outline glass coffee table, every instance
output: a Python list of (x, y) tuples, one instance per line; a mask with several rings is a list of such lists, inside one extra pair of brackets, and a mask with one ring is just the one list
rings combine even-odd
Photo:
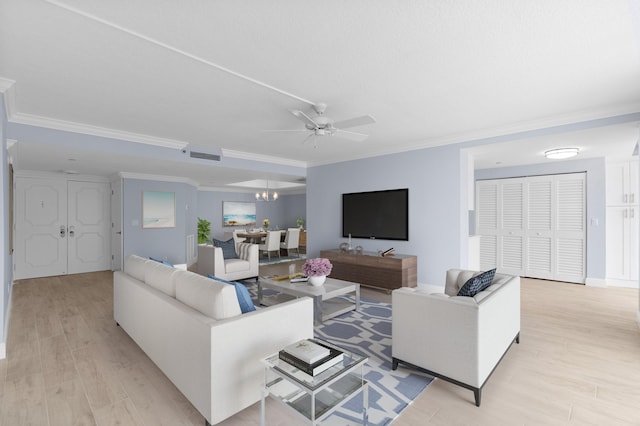
[(344, 356), (341, 362), (314, 376), (308, 375), (294, 366), (279, 359), (278, 353), (269, 356), (262, 361), (265, 367), (265, 381), (261, 404), (261, 426), (265, 425), (265, 400), (268, 396), (304, 418), (310, 425), (316, 425), (323, 421), (337, 409), (362, 391), (363, 397), (363, 425), (367, 423), (368, 395), (368, 383), (364, 378), (364, 366), (368, 358), (344, 350), (325, 341), (319, 341), (324, 345), (330, 346), (343, 352)]
[[(291, 283), (288, 279), (284, 280), (276, 280), (272, 278), (261, 276), (258, 281), (258, 304), (267, 306), (294, 298), (307, 296), (314, 299), (314, 321), (315, 325), (319, 325), (324, 321), (352, 310), (359, 310), (360, 300), (360, 284), (327, 277), (325, 282), (322, 286), (316, 287), (312, 286), (306, 282)], [(276, 290), (278, 294), (271, 296), (265, 296), (263, 289)], [(343, 296), (353, 294), (355, 298), (354, 301), (338, 296)]]

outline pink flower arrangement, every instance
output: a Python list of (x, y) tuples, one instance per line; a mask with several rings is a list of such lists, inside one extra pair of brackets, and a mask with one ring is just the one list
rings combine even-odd
[(303, 266), (303, 271), (306, 276), (326, 276), (330, 274), (332, 269), (332, 265), (328, 259), (324, 258), (315, 258), (313, 259), (308, 259)]

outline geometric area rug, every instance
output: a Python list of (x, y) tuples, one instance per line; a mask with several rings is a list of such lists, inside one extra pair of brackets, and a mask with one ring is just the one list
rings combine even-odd
[[(395, 371), (391, 370), (391, 329), (391, 304), (361, 298), (359, 312), (351, 311), (326, 321), (314, 329), (315, 337), (328, 341), (349, 351), (368, 357), (368, 361), (364, 367), (365, 379), (369, 382), (368, 399), (368, 425), (383, 426), (390, 424), (412, 401), (420, 395), (433, 380), (432, 376), (405, 368), (399, 368)], [(324, 425), (331, 426), (362, 425), (362, 393), (359, 393), (325, 420)], [(254, 283), (244, 282), (254, 300), (257, 304), (257, 287)], [(354, 296), (345, 296), (353, 300)]]
[[(391, 370), (391, 304), (361, 299), (359, 312), (351, 311), (327, 321), (315, 328), (315, 337), (326, 340), (344, 349), (369, 357), (364, 369), (365, 378), (369, 383), (368, 425), (383, 426), (390, 423), (416, 398), (420, 395), (433, 380), (432, 376), (405, 368), (399, 368), (395, 371)], [(353, 425), (362, 423), (362, 394), (361, 393), (327, 418), (325, 425)]]

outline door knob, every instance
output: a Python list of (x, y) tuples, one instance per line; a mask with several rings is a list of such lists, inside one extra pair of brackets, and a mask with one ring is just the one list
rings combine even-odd
[(63, 238), (65, 237), (66, 231), (66, 227), (63, 225), (61, 225), (60, 228), (60, 237)]
[(69, 229), (69, 235), (70, 237), (74, 237), (75, 231), (74, 226), (70, 226)]

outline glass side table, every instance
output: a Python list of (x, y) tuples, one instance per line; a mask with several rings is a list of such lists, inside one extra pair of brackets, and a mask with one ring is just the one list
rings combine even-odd
[(265, 398), (269, 396), (302, 417), (311, 425), (317, 425), (331, 414), (338, 408), (362, 391), (363, 397), (363, 425), (367, 425), (368, 393), (368, 384), (364, 377), (364, 366), (368, 358), (344, 350), (325, 341), (319, 341), (325, 345), (330, 346), (343, 352), (344, 356), (342, 361), (319, 374), (312, 376), (289, 364), (279, 359), (278, 353), (269, 356), (262, 360), (265, 367), (265, 383), (261, 403), (261, 426), (265, 426)]

